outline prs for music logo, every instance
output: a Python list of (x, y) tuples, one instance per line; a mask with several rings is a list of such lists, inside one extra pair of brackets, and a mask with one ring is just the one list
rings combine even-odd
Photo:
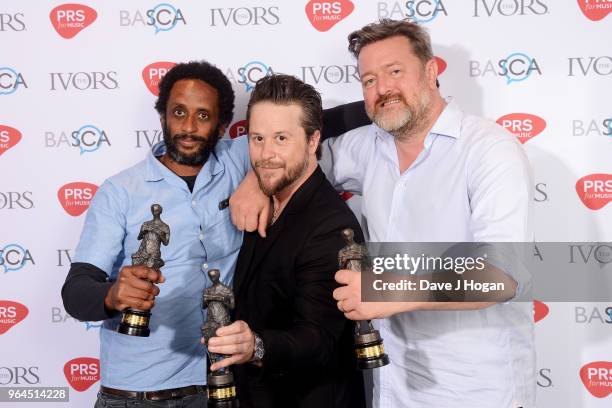
[(98, 186), (94, 184), (83, 182), (72, 182), (61, 187), (58, 191), (58, 199), (61, 205), (68, 214), (74, 217), (80, 216), (82, 214), (89, 208), (90, 203), (98, 188)]
[(161, 80), (166, 73), (177, 64), (173, 62), (161, 61), (159, 62), (155, 62), (145, 67), (142, 72), (142, 77), (145, 84), (148, 89), (153, 95), (158, 96), (159, 94), (159, 84)]
[(612, 10), (612, 0), (578, 0), (579, 7), (584, 15), (589, 19), (593, 21), (599, 21), (606, 17)]
[(612, 200), (612, 174), (597, 173), (599, 174), (591, 174), (581, 178), (577, 182), (575, 187), (578, 195), (581, 200), (586, 207), (592, 210), (598, 210), (607, 205), (610, 200)]
[(0, 300), (0, 335), (5, 333), (14, 326), (25, 319), (29, 312), (28, 308), (24, 305), (17, 302), (6, 300)]
[(512, 113), (499, 117), (496, 122), (517, 137), (521, 144), (523, 144), (539, 134), (546, 128), (546, 121), (540, 117), (529, 113)]
[(63, 370), (66, 378), (71, 387), (75, 390), (81, 392), (85, 391), (91, 387), (92, 385), (100, 380), (100, 363), (99, 359), (90, 357), (78, 357), (67, 362), (64, 366)]
[(331, 0), (310, 0), (305, 7), (305, 11), (308, 18), (313, 27), (320, 32), (324, 32), (330, 30), (332, 27), (352, 13), (354, 9), (354, 4), (349, 0), (339, 0), (335, 1)]
[(53, 27), (60, 36), (66, 39), (70, 39), (76, 36), (76, 35), (95, 21), (97, 17), (97, 12), (92, 8), (85, 5), (71, 3), (67, 3), (56, 7), (50, 12), (50, 19)]

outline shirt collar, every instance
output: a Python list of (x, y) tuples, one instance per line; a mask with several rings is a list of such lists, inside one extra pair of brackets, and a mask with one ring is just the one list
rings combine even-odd
[[(145, 181), (159, 181), (167, 177), (179, 177), (169, 169), (156, 158), (163, 155), (166, 153), (166, 147), (164, 142), (160, 141), (154, 145), (147, 155), (146, 159), (147, 163), (147, 173), (145, 177)], [(224, 166), (222, 162), (217, 159), (217, 148), (209, 156), (208, 160), (200, 171), (200, 174), (209, 174), (212, 176), (219, 174), (224, 170)]]

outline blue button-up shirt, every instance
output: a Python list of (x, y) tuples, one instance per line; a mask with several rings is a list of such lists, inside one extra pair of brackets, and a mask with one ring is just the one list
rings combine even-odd
[(151, 335), (146, 338), (128, 336), (114, 332), (119, 318), (105, 321), (100, 333), (101, 384), (112, 388), (140, 391), (166, 389), (205, 383), (205, 351), (200, 341), (205, 312), (201, 308), (202, 292), (210, 283), (207, 273), (210, 268), (220, 269), (223, 283), (231, 284), (237, 257), (242, 241), (242, 234), (232, 224), (228, 207), (219, 204), (229, 197), (250, 168), (247, 138), (243, 137), (235, 140), (220, 140), (215, 150), (197, 176), (193, 192), (188, 191), (187, 183), (163, 165), (156, 157), (165, 154), (164, 142), (155, 145), (144, 161), (106, 180), (100, 187), (91, 203), (76, 252), (74, 261), (93, 264), (107, 273), (111, 279), (116, 278), (121, 267), (131, 264), (131, 255), (139, 249), (140, 242), (137, 238), (143, 222), (152, 219), (150, 206), (156, 202), (164, 208), (160, 218), (170, 227), (170, 238), (168, 246), (162, 246), (161, 255), (166, 264), (160, 270), (167, 280), (159, 285), (160, 293), (157, 297), (150, 322)]

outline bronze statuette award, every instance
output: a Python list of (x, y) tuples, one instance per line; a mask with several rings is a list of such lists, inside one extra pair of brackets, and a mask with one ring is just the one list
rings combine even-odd
[[(389, 364), (389, 357), (384, 351), (383, 341), (378, 331), (373, 328), (370, 320), (356, 322), (355, 345), (355, 351), (357, 359), (357, 364), (360, 369), (371, 369), (381, 367)], [(348, 245), (340, 250), (338, 256), (340, 269), (346, 269), (361, 272), (364, 268), (364, 263), (367, 258), (367, 252), (364, 245), (357, 244), (354, 240), (354, 231), (349, 228), (342, 230), (342, 235)]]
[[(168, 245), (170, 236), (170, 227), (161, 220), (162, 207), (158, 204), (152, 204), (151, 209), (153, 219), (142, 224), (138, 238), (141, 242), (139, 249), (132, 256), (132, 265), (142, 265), (159, 270), (165, 264), (161, 257), (161, 244)], [(130, 308), (128, 308), (123, 311), (121, 322), (118, 328), (118, 332), (127, 335), (143, 337), (148, 337), (150, 333), (148, 325), (150, 320), (151, 312)]]
[[(212, 269), (207, 272), (213, 284), (204, 290), (202, 304), (202, 309), (208, 309), (207, 318), (202, 328), (202, 333), (207, 345), (210, 338), (214, 337), (218, 328), (231, 324), (230, 311), (234, 309), (235, 303), (235, 299), (234, 294), (231, 288), (220, 282), (220, 271), (217, 269)], [(208, 403), (208, 408), (235, 408), (239, 407), (233, 375), (229, 366), (210, 373), (207, 377)], [(211, 365), (223, 359), (223, 355), (209, 352), (208, 354)]]

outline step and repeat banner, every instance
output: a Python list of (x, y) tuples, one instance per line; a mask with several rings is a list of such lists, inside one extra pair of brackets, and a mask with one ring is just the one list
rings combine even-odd
[[(177, 62), (205, 59), (219, 66), (232, 81), (237, 99), (234, 120), (225, 137), (244, 135), (246, 103), (256, 80), (271, 72), (290, 73), (315, 86), (322, 93), (325, 108), (362, 99), (355, 60), (348, 54), (346, 37), (351, 31), (380, 18), (411, 18), (429, 28), (439, 66), (442, 95), (453, 98), (465, 110), (492, 119), (516, 135), (528, 153), (536, 174), (533, 187), (537, 241), (589, 242), (593, 244), (568, 245), (568, 259), (577, 262), (606, 264), (612, 259), (612, 204), (612, 83), (612, 0), (417, 0), (413, 1), (329, 0), (83, 1), (79, 2), (3, 0), (0, 7), (0, 387), (67, 387), (69, 396), (41, 406), (92, 407), (99, 383), (99, 322), (77, 322), (64, 311), (60, 294), (91, 198), (104, 179), (142, 159), (150, 147), (162, 137), (158, 117), (153, 108), (160, 78)], [(612, 407), (612, 289), (609, 303), (533, 302), (537, 350), (538, 407)], [(39, 407), (38, 402), (0, 402), (6, 406)]]

